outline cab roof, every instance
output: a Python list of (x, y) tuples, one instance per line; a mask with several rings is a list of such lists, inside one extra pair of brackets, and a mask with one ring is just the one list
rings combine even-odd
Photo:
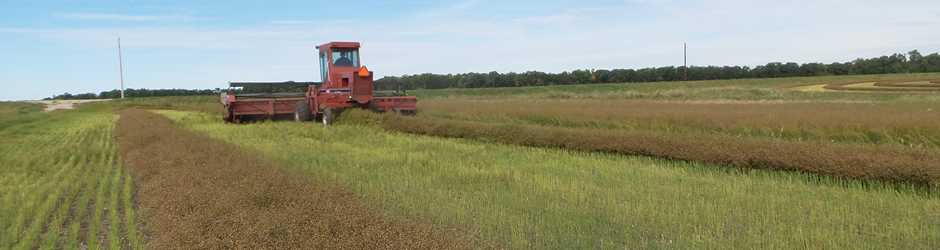
[(318, 46), (315, 48), (319, 49), (322, 47), (323, 49), (330, 48), (351, 48), (355, 49), (360, 47), (360, 43), (358, 42), (340, 42), (335, 41), (327, 43)]

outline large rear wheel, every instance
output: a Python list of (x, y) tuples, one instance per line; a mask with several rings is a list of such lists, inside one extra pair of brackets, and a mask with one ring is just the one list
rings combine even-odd
[(295, 103), (294, 110), (294, 115), (295, 121), (300, 122), (310, 121), (311, 120), (311, 116), (312, 114), (311, 109), (308, 103), (304, 101), (299, 101)]
[(334, 116), (334, 112), (332, 108), (328, 108), (324, 110), (322, 119), (323, 125), (329, 125), (333, 124)]

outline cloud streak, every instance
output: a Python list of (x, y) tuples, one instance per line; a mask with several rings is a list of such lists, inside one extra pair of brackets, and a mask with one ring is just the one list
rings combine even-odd
[[(0, 55), (0, 66), (6, 66), (13, 74), (0, 74), (0, 81), (25, 84), (38, 74), (44, 82), (71, 82), (67, 75), (81, 75), (91, 80), (68, 85), (69, 92), (95, 92), (112, 89), (94, 84), (118, 79), (108, 76), (96, 78), (100, 70), (79, 67), (90, 58), (99, 57), (104, 70), (116, 69), (116, 38), (121, 37), (128, 80), (137, 83), (134, 88), (216, 88), (230, 80), (318, 80), (315, 46), (332, 40), (361, 41), (363, 45), (362, 61), (379, 76), (430, 73), (502, 72), (534, 70), (556, 72), (595, 68), (600, 69), (657, 67), (682, 64), (682, 43), (689, 43), (689, 64), (694, 65), (761, 65), (771, 61), (818, 62), (849, 61), (856, 58), (877, 56), (916, 49), (928, 54), (939, 51), (940, 21), (933, 19), (940, 4), (928, 1), (888, 3), (864, 0), (860, 2), (795, 0), (790, 2), (767, 1), (720, 0), (623, 0), (616, 4), (566, 3), (527, 3), (507, 2), (497, 8), (485, 0), (460, 2), (435, 8), (402, 11), (396, 16), (373, 19), (318, 19), (313, 16), (272, 14), (245, 24), (232, 24), (233, 17), (221, 15), (215, 20), (195, 18), (191, 15), (132, 15), (74, 12), (50, 16), (71, 22), (87, 21), (79, 29), (69, 25), (0, 27)], [(41, 54), (42, 59), (18, 47), (30, 46), (31, 50), (66, 52)], [(35, 68), (25, 68), (20, 62), (34, 60)], [(71, 73), (50, 74), (47, 67)]]
[(134, 21), (138, 22), (153, 21), (180, 20), (185, 18), (181, 16), (168, 16), (146, 15), (128, 15), (116, 14), (94, 13), (65, 13), (57, 16), (58, 18), (70, 20), (85, 21)]

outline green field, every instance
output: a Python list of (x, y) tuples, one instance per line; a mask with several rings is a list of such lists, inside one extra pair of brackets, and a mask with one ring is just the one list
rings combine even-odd
[[(129, 248), (145, 247), (150, 231), (137, 229), (150, 217), (135, 216), (139, 177), (128, 174), (111, 131), (117, 118), (114, 109), (142, 107), (171, 119), (175, 126), (228, 143), (305, 178), (351, 190), (362, 204), (378, 216), (429, 226), (471, 241), (469, 248), (869, 248), (940, 249), (940, 243), (940, 126), (940, 96), (936, 93), (892, 93), (829, 91), (798, 91), (790, 87), (868, 81), (940, 78), (940, 74), (885, 75), (556, 86), (515, 88), (416, 90), (408, 93), (420, 97), (418, 116), (405, 117), (354, 110), (344, 112), (334, 126), (287, 121), (234, 125), (222, 124), (217, 97), (142, 98), (86, 104), (77, 110), (40, 114), (36, 105), (4, 104), (0, 124), (13, 120), (0, 132), (4, 157), (0, 159), (0, 199), (5, 205), (0, 212), (0, 248), (90, 247)], [(214, 213), (190, 215), (210, 221)], [(322, 209), (314, 206), (294, 209)]]
[(75, 110), (70, 112), (54, 114), (27, 113), (18, 115), (21, 122), (0, 131), (0, 201), (3, 205), (0, 210), (0, 248), (5, 249), (63, 248), (68, 249), (89, 248), (93, 249), (106, 248), (117, 249), (142, 247), (132, 200), (133, 184), (131, 176), (124, 172), (111, 133), (117, 116), (101, 110)]
[(872, 82), (890, 79), (913, 79), (911, 80), (940, 78), (940, 73), (919, 73), (913, 74), (862, 75), (754, 79), (717, 80), (707, 81), (637, 83), (623, 83), (576, 85), (566, 85), (531, 87), (486, 88), (470, 89), (410, 90), (408, 94), (427, 99), (480, 99), (484, 100), (526, 98), (553, 99), (610, 99), (699, 100), (775, 100), (798, 101), (940, 101), (940, 93), (897, 93), (842, 91), (792, 91), (793, 87), (837, 83), (847, 83), (867, 81)]
[(935, 213), (940, 207), (939, 199), (851, 181), (831, 180), (818, 181), (819, 177), (796, 173), (740, 170), (728, 172), (714, 165), (671, 161), (653, 158), (502, 145), (475, 141), (391, 133), (373, 127), (354, 125), (324, 126), (286, 122), (231, 126), (218, 123), (214, 116), (196, 112), (158, 111), (177, 121), (180, 126), (225, 140), (282, 161), (299, 170), (350, 186), (372, 201), (374, 208), (392, 215), (426, 219), (498, 242), (509, 248), (568, 248), (625, 247), (629, 246), (715, 248), (729, 246), (823, 247), (931, 247), (940, 236), (936, 226), (940, 221)]

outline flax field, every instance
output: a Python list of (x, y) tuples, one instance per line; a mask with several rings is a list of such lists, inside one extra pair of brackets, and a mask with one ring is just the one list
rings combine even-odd
[[(912, 184), (901, 188), (887, 182), (864, 182), (796, 172), (743, 169), (732, 171), (714, 164), (668, 160), (651, 157), (512, 145), (484, 141), (389, 132), (379, 127), (355, 124), (328, 126), (279, 122), (231, 126), (219, 124), (209, 115), (197, 112), (159, 111), (184, 128), (227, 141), (288, 165), (293, 169), (349, 186), (367, 198), (373, 209), (389, 215), (423, 219), (480, 238), (493, 240), (501, 248), (609, 248), (640, 247), (719, 248), (727, 246), (753, 247), (770, 246), (783, 248), (804, 247), (836, 248), (847, 247), (909, 247), (932, 246), (938, 238), (940, 200)], [(360, 119), (346, 112), (346, 121)]]
[(133, 180), (123, 167), (112, 132), (117, 115), (101, 112), (74, 112), (67, 114), (56, 114), (31, 122), (9, 126), (0, 132), (0, 205), (0, 249), (80, 249), (139, 249), (143, 247), (135, 211)]
[(79, 109), (42, 112), (41, 104), (0, 101), (0, 249), (462, 249), (705, 248), (940, 249), (940, 91), (935, 91), (940, 74), (900, 74), (677, 82), (606, 84), (477, 89), (408, 90), (419, 99), (417, 116), (403, 116), (346, 109), (331, 127), (314, 122), (270, 121), (236, 125), (222, 123), (218, 96), (135, 98), (83, 104)]

